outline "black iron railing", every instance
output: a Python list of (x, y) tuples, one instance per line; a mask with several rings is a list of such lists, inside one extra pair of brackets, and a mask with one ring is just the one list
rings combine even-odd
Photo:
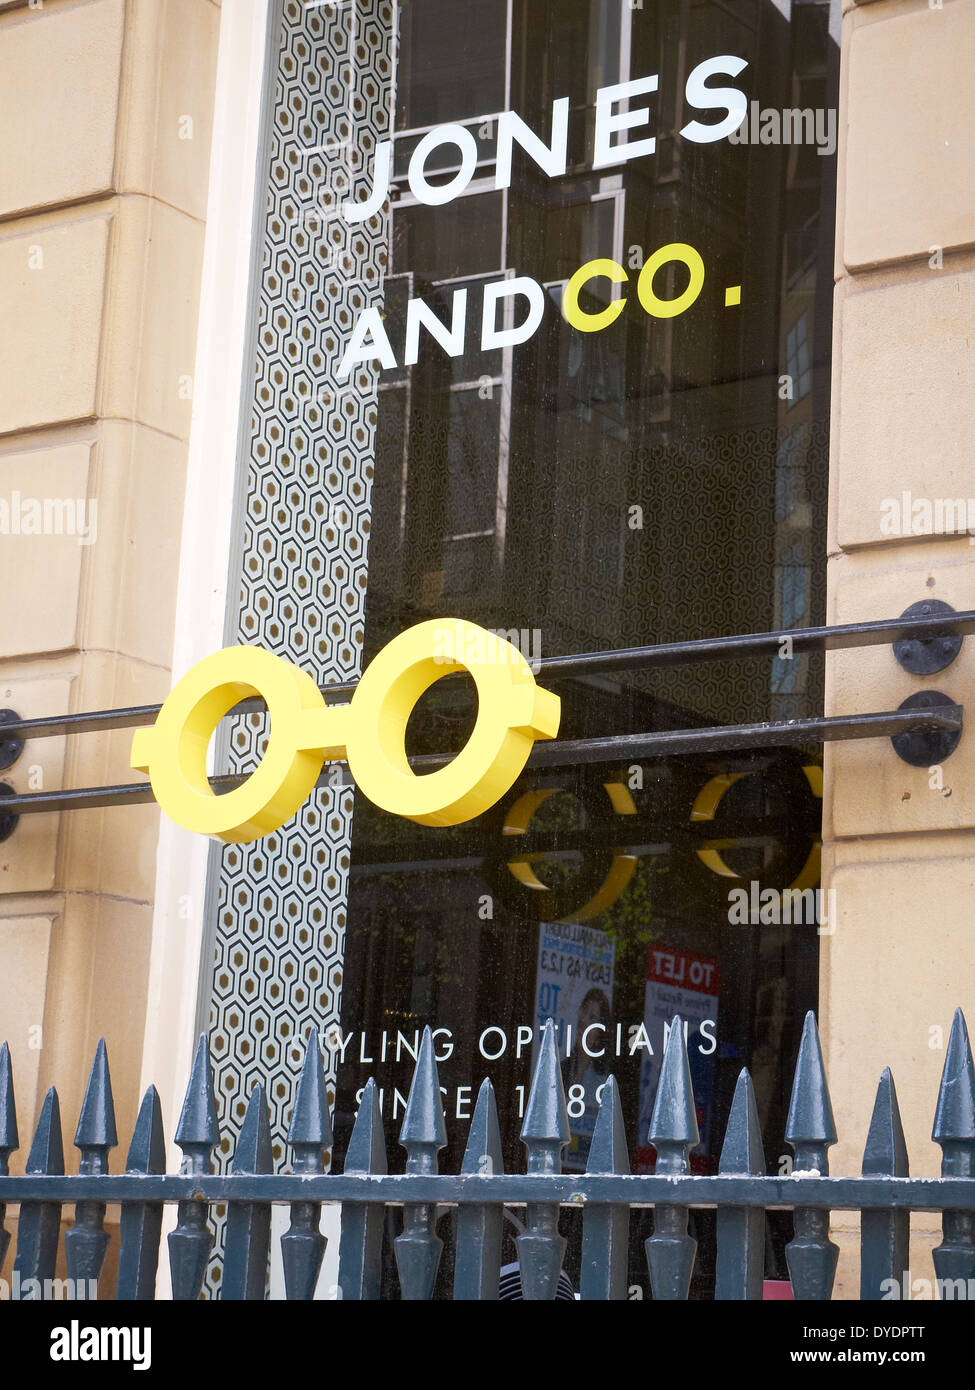
[(654, 1174), (630, 1174), (619, 1095), (612, 1075), (605, 1082), (585, 1175), (561, 1173), (561, 1152), (571, 1136), (554, 1029), (546, 1023), (521, 1132), (527, 1155), (527, 1174), (504, 1174), (495, 1096), (489, 1079), (481, 1086), (459, 1175), (437, 1173), (437, 1154), (447, 1141), (431, 1030), (423, 1034), (400, 1136), (407, 1157), (405, 1173), (390, 1174), (375, 1081), (364, 1088), (341, 1175), (325, 1171), (332, 1137), (319, 1041), (310, 1036), (288, 1135), (293, 1172), (273, 1173), (268, 1107), (263, 1085), (254, 1086), (229, 1174), (212, 1174), (209, 1157), (221, 1138), (207, 1044), (201, 1037), (176, 1134), (184, 1159), (180, 1174), (166, 1174), (162, 1115), (155, 1088), (146, 1091), (122, 1174), (110, 1174), (108, 1157), (117, 1140), (108, 1058), (99, 1043), (74, 1141), (81, 1154), (79, 1173), (66, 1176), (57, 1091), (48, 1091), (23, 1176), (7, 1176), (9, 1154), (18, 1148), (9, 1051), (0, 1048), (0, 1271), (10, 1238), (3, 1228), (5, 1203), (20, 1203), (13, 1281), (21, 1296), (43, 1298), (55, 1284), (62, 1206), (74, 1204), (75, 1222), (63, 1236), (67, 1270), (75, 1296), (96, 1295), (110, 1237), (103, 1227), (106, 1203), (122, 1204), (116, 1298), (154, 1298), (164, 1204), (177, 1204), (177, 1226), (167, 1238), (172, 1292), (177, 1301), (199, 1298), (213, 1244), (207, 1218), (212, 1203), (229, 1203), (221, 1298), (265, 1299), (273, 1203), (290, 1203), (291, 1225), (280, 1239), (287, 1299), (310, 1300), (319, 1279), (326, 1243), (319, 1229), (323, 1203), (342, 1204), (336, 1297), (358, 1300), (380, 1298), (385, 1207), (403, 1208), (403, 1229), (393, 1245), (403, 1299), (425, 1300), (434, 1294), (442, 1245), (436, 1229), (443, 1208), (457, 1209), (453, 1299), (489, 1300), (498, 1297), (503, 1214), (506, 1206), (524, 1207), (524, 1231), (517, 1239), (520, 1284), (525, 1299), (554, 1299), (567, 1247), (558, 1225), (560, 1208), (582, 1210), (580, 1298), (613, 1301), (627, 1297), (628, 1227), (632, 1208), (653, 1207), (654, 1231), (644, 1244), (652, 1294), (658, 1300), (687, 1300), (697, 1252), (687, 1221), (691, 1208), (717, 1208), (717, 1300), (760, 1300), (763, 1294), (765, 1209), (793, 1210), (796, 1234), (785, 1250), (795, 1298), (822, 1301), (831, 1297), (839, 1249), (828, 1237), (831, 1208), (861, 1211), (860, 1298), (898, 1297), (909, 1272), (910, 1211), (941, 1212), (944, 1238), (933, 1254), (939, 1290), (946, 1297), (970, 1297), (975, 1276), (975, 1073), (965, 1021), (959, 1009), (954, 1016), (933, 1125), (933, 1137), (943, 1150), (941, 1179), (911, 1178), (893, 1079), (886, 1069), (878, 1086), (860, 1177), (829, 1177), (827, 1151), (837, 1138), (814, 1016), (806, 1015), (785, 1135), (796, 1153), (790, 1177), (767, 1176), (752, 1081), (746, 1068), (739, 1076), (716, 1176), (691, 1175), (688, 1156), (700, 1139), (681, 1019), (675, 1018), (669, 1034), (648, 1135), (657, 1155)]

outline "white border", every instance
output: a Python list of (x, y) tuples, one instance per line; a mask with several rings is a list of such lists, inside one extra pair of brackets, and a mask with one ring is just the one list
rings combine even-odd
[[(173, 658), (174, 681), (200, 658), (224, 645), (233, 526), (237, 449), (243, 374), (261, 120), (261, 93), (265, 70), (269, 0), (233, 0), (221, 8), (206, 230), (201, 286), (194, 393), (180, 555)], [(209, 840), (181, 829), (162, 816), (158, 841), (147, 1011), (142, 1060), (142, 1090), (154, 1083), (159, 1093), (168, 1140), (168, 1169), (175, 1172), (181, 1158), (173, 1137), (193, 1059), (204, 932)], [(170, 1297), (168, 1261), (161, 1259), (157, 1297)]]

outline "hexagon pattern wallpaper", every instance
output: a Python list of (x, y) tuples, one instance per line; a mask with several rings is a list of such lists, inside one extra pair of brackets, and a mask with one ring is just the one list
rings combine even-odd
[[(282, 8), (273, 98), (266, 116), (263, 226), (259, 228), (261, 271), (254, 277), (252, 410), (241, 462), (239, 605), (228, 640), (257, 645), (299, 663), (321, 682), (354, 679), (360, 672), (376, 404), (368, 366), (356, 372), (355, 391), (334, 381), (337, 333), (380, 296), (387, 237), (381, 215), (352, 229), (340, 216), (340, 201), (354, 186), (356, 163), (388, 129), (392, 67), (390, 6), (386, 0), (360, 0), (312, 8), (290, 0)], [(352, 787), (321, 789), (279, 833), (252, 844), (222, 847), (210, 932), (213, 946), (208, 1028), (222, 1120), (221, 1169), (229, 1164), (252, 1087), (259, 1080), (267, 1085), (276, 1164), (280, 1161), (307, 1032), (338, 1019), (352, 811)], [(267, 718), (258, 715), (239, 721), (229, 749), (231, 771), (256, 765)], [(219, 1287), (220, 1258), (209, 1264), (208, 1291)], [(223, 1220), (217, 1215), (217, 1251), (222, 1247)]]

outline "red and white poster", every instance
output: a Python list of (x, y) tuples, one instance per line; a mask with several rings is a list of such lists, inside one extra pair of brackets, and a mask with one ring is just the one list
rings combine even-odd
[(654, 945), (649, 949), (644, 1014), (644, 1027), (653, 1052), (644, 1049), (641, 1070), (637, 1150), (635, 1154), (635, 1171), (652, 1171), (656, 1155), (648, 1140), (649, 1128), (669, 1027), (676, 1014), (683, 1020), (702, 1147), (708, 1147), (714, 1061), (717, 1051), (717, 1025), (719, 994), (719, 973), (717, 960), (673, 947)]

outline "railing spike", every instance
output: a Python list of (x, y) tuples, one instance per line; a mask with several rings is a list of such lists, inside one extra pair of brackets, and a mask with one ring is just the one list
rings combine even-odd
[[(681, 1017), (676, 1015), (671, 1024), (652, 1113), (648, 1136), (657, 1151), (656, 1172), (662, 1174), (681, 1174), (689, 1171), (689, 1150), (700, 1142), (699, 1132)], [(645, 1245), (653, 1297), (658, 1300), (681, 1301), (688, 1299), (697, 1246), (688, 1229), (688, 1208), (684, 1205), (664, 1203), (654, 1207), (654, 1232)]]
[(185, 1152), (188, 1146), (204, 1146), (207, 1150), (217, 1144), (219, 1137), (213, 1073), (206, 1036), (201, 1034), (196, 1050), (192, 1070), (175, 1136), (176, 1142)]
[[(627, 1264), (629, 1221), (629, 1207), (625, 1204), (589, 1204), (584, 1211), (583, 1222), (580, 1297), (583, 1301), (625, 1300), (627, 1296)], [(610, 1074), (602, 1088), (602, 1094), (587, 1161), (587, 1174), (625, 1174), (630, 1172), (623, 1116), (616, 1079)]]
[(863, 1156), (862, 1171), (864, 1175), (907, 1176), (909, 1171), (909, 1158), (892, 1074), (889, 1068), (885, 1068), (879, 1082)]
[(46, 1094), (25, 1167), (25, 1173), (42, 1174), (64, 1174), (64, 1157), (60, 1105), (56, 1089), (52, 1086)]
[[(348, 1203), (342, 1209), (339, 1261), (339, 1293), (344, 1300), (375, 1301), (380, 1298), (382, 1244), (384, 1209), (382, 1201), (375, 1203)], [(364, 1088), (346, 1155), (344, 1173), (348, 1175), (387, 1173), (387, 1159), (383, 1126), (375, 1082), (371, 1077)]]
[(766, 1170), (763, 1142), (752, 1080), (747, 1068), (742, 1068), (737, 1081), (719, 1162), (719, 1172), (739, 1174), (764, 1174)]
[(99, 1038), (79, 1119), (74, 1141), (75, 1146), (82, 1149), (89, 1147), (109, 1149), (117, 1146), (118, 1141), (112, 1088), (104, 1038)]
[[(889, 1280), (894, 1279), (899, 1290), (902, 1286), (902, 1278), (909, 1265), (909, 1211), (897, 1209), (884, 1210), (863, 1210), (860, 1217), (861, 1239), (861, 1271), (860, 1300), (879, 1300), (889, 1293)], [(886, 1176), (907, 1177), (909, 1173), (908, 1153), (892, 1075), (889, 1068), (885, 1068), (879, 1082), (864, 1152), (861, 1172), (865, 1176)]]
[[(159, 1202), (122, 1204), (120, 1223), (120, 1248), (115, 1298), (120, 1300), (153, 1301), (161, 1232), (163, 1203)], [(143, 1097), (126, 1160), (126, 1171), (142, 1174), (164, 1174), (166, 1170), (165, 1142), (160, 1102), (155, 1087), (150, 1085)]]
[[(175, 1137), (184, 1155), (181, 1171), (185, 1174), (202, 1174), (211, 1171), (210, 1152), (219, 1140), (213, 1074), (206, 1037), (202, 1034), (196, 1050), (192, 1072)], [(213, 1235), (207, 1223), (207, 1202), (187, 1199), (178, 1203), (178, 1224), (168, 1237), (173, 1301), (191, 1301), (199, 1297), (213, 1243)]]
[(423, 1032), (399, 1139), (401, 1146), (406, 1148), (412, 1160), (414, 1149), (418, 1155), (422, 1147), (436, 1152), (446, 1145), (447, 1139), (438, 1074), (431, 1031), (428, 1025)]
[(258, 1081), (251, 1092), (232, 1162), (231, 1171), (249, 1174), (265, 1174), (272, 1172), (273, 1160), (269, 1113), (266, 1094), (263, 1084)]
[(614, 1075), (610, 1074), (603, 1086), (601, 1099), (587, 1161), (587, 1172), (603, 1174), (626, 1174), (630, 1172), (629, 1157), (625, 1134), (625, 1127), (620, 1100), (618, 1084)]
[(504, 1172), (502, 1145), (496, 1103), (492, 1084), (489, 1078), (484, 1078), (479, 1089), (461, 1167), (461, 1173), (480, 1173), (486, 1177)]
[[(717, 1255), (715, 1299), (721, 1301), (740, 1300), (761, 1301), (763, 1292), (765, 1249), (765, 1213), (762, 1208), (719, 1207), (717, 1217)], [(738, 1077), (719, 1162), (719, 1174), (764, 1175), (767, 1169), (753, 1084), (748, 1070), (743, 1068)]]
[(829, 1146), (837, 1142), (837, 1132), (828, 1090), (815, 1016), (810, 1010), (805, 1017), (785, 1133), (786, 1140), (793, 1145), (808, 1145)]
[[(308, 1038), (302, 1072), (288, 1137), (294, 1152), (293, 1168), (296, 1173), (318, 1174), (325, 1171), (324, 1149), (331, 1147), (332, 1137), (326, 1086), (317, 1034), (312, 1030)], [(321, 1203), (293, 1202), (291, 1206), (291, 1222), (289, 1230), (280, 1238), (287, 1299), (299, 1301), (312, 1301), (327, 1243), (320, 1231)]]
[(651, 1143), (658, 1148), (657, 1171), (662, 1171), (658, 1140), (662, 1143), (681, 1145), (682, 1152), (675, 1150), (670, 1154), (675, 1166), (662, 1170), (683, 1172), (687, 1170), (687, 1150), (700, 1142), (699, 1130), (681, 1017), (675, 1015), (668, 1037), (650, 1123), (649, 1136)]
[[(805, 1017), (785, 1133), (785, 1137), (795, 1150), (794, 1172), (800, 1173), (813, 1171), (825, 1176), (829, 1173), (828, 1147), (836, 1142), (837, 1136), (814, 1013), (810, 1010)], [(795, 1300), (828, 1301), (831, 1295), (839, 1252), (838, 1246), (829, 1239), (830, 1210), (817, 1207), (796, 1207), (794, 1217), (795, 1236), (785, 1249)]]
[[(61, 1206), (61, 1201), (43, 1202), (23, 1202), (20, 1208), (14, 1274), (19, 1277), (22, 1290), (27, 1280), (42, 1280), (54, 1278), (56, 1262)], [(60, 1106), (56, 1090), (52, 1087), (46, 1095), (25, 1168), (25, 1174), (50, 1175), (64, 1175), (64, 1161)]]
[(384, 1132), (377, 1088), (374, 1079), (370, 1077), (365, 1085), (347, 1151), (344, 1171), (348, 1173), (365, 1174), (384, 1174), (388, 1171)]
[[(19, 1147), (13, 1079), (8, 1044), (4, 1042), (0, 1047), (0, 1176), (5, 1176), (9, 1173), (8, 1155)], [(3, 1229), (7, 1204), (0, 1202), (0, 1271), (2, 1271), (7, 1250), (10, 1240), (10, 1233)]]
[[(438, 1152), (446, 1143), (446, 1131), (431, 1029), (425, 1026), (400, 1134), (400, 1143), (407, 1151), (406, 1173), (431, 1174), (438, 1172)], [(405, 1203), (403, 1232), (393, 1241), (403, 1300), (427, 1300), (432, 1297), (443, 1243), (435, 1233), (436, 1205)]]
[[(942, 1177), (975, 1177), (975, 1076), (967, 1027), (962, 1011), (959, 1007), (954, 1014), (942, 1077), (932, 1135), (942, 1149)], [(960, 1286), (969, 1291), (975, 1278), (975, 1214), (968, 1210), (946, 1210), (942, 1217), (943, 1242), (932, 1251), (939, 1293), (947, 1287), (954, 1293)]]
[(15, 1097), (8, 1043), (5, 1041), (0, 1047), (0, 1162), (5, 1161), (7, 1155), (19, 1147), (19, 1139), (16, 1112)]
[[(461, 1205), (458, 1211), (454, 1279), (454, 1300), (492, 1301), (498, 1299), (503, 1213), (498, 1203)], [(460, 1171), (490, 1177), (504, 1172), (500, 1129), (492, 1083), (485, 1077), (480, 1087)]]
[[(81, 1150), (80, 1173), (88, 1175), (106, 1174), (109, 1170), (108, 1153), (118, 1142), (111, 1082), (104, 1039), (99, 1038), (74, 1140), (75, 1147)], [(75, 1210), (75, 1225), (65, 1234), (65, 1251), (68, 1276), (72, 1279), (76, 1297), (89, 1295), (97, 1299), (98, 1280), (109, 1244), (109, 1235), (104, 1231), (105, 1203), (94, 1201), (78, 1201)], [(79, 1289), (86, 1289), (86, 1294), (79, 1295)]]
[(955, 1008), (940, 1086), (932, 1137), (938, 1143), (975, 1139), (975, 1071), (965, 1018), (960, 1008)]
[(143, 1096), (126, 1159), (126, 1171), (146, 1173), (164, 1173), (166, 1160), (165, 1143), (160, 1100), (155, 1087), (151, 1084)]
[[(266, 1202), (232, 1202), (228, 1204), (225, 1250), (220, 1295), (222, 1301), (244, 1300), (264, 1301), (270, 1240), (270, 1203)], [(231, 1172), (246, 1174), (268, 1174), (274, 1171), (270, 1124), (266, 1094), (262, 1083), (257, 1083), (251, 1093), (235, 1150)]]
[(329, 1149), (332, 1143), (332, 1132), (329, 1113), (327, 1090), (317, 1033), (313, 1029), (309, 1034), (295, 1103), (288, 1135), (288, 1143), (293, 1146), (308, 1145)]
[[(545, 1023), (520, 1138), (526, 1147), (528, 1174), (542, 1176), (561, 1172), (562, 1150), (571, 1137), (553, 1019)], [(526, 1203), (526, 1231), (516, 1239), (519, 1257), (522, 1292), (525, 1300), (550, 1301), (555, 1299), (566, 1246), (558, 1226), (559, 1206), (550, 1202)]]
[(569, 1142), (571, 1135), (553, 1021), (549, 1019), (545, 1023), (520, 1137), (527, 1145), (531, 1142), (557, 1143), (559, 1151)]

